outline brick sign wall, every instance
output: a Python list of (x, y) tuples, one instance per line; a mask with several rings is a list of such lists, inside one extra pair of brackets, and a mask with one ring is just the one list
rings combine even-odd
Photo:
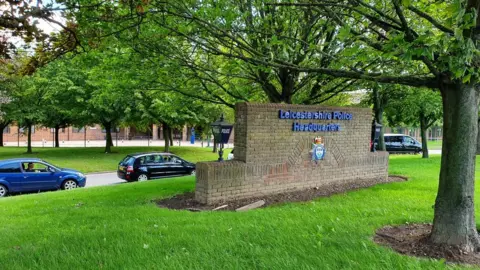
[[(303, 189), (334, 184), (372, 180), (382, 182), (387, 180), (388, 154), (384, 152), (373, 153), (369, 151), (372, 114), (370, 109), (277, 104), (259, 104), (241, 103), (236, 105), (235, 142), (235, 160), (223, 162), (203, 162), (197, 164), (196, 199), (201, 202), (210, 204), (222, 201), (282, 192), (294, 189)], [(325, 152), (323, 160), (312, 161), (312, 149), (315, 137), (321, 137)]]

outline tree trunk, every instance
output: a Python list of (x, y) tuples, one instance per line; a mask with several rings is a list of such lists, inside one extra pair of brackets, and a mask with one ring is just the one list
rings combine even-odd
[(264, 92), (267, 96), (270, 102), (273, 103), (281, 103), (281, 96), (278, 92), (276, 88), (269, 80), (269, 75), (268, 73), (263, 71), (259, 71), (258, 73), (258, 77), (260, 81), (261, 86)]
[(10, 123), (11, 122), (1, 122), (0, 125), (0, 133), (1, 131), (0, 138), (0, 147), (3, 147), (4, 145), (4, 136), (3, 132), (5, 128), (7, 128)]
[(54, 127), (55, 137), (55, 148), (61, 147), (59, 145), (59, 131), (60, 127), (58, 125)]
[(112, 131), (112, 127), (110, 127), (110, 128), (107, 132), (107, 137), (109, 133), (110, 135), (110, 146), (113, 147), (114, 147), (113, 140), (112, 132), (110, 131)]
[(292, 104), (292, 95), (293, 95), (295, 80), (293, 79), (297, 77), (290, 70), (285, 68), (281, 68), (280, 70), (279, 77), (282, 88), (281, 98), (281, 102), (284, 102), (288, 104)]
[(422, 112), (420, 115), (420, 128), (421, 132), (422, 148), (422, 158), (429, 158), (427, 142), (427, 121)]
[(468, 252), (477, 251), (480, 246), (480, 239), (476, 229), (474, 207), (474, 186), (476, 150), (472, 145), (477, 144), (478, 96), (473, 83), (467, 85), (459, 83), (455, 85), (448, 85), (441, 88), (443, 104), (444, 138), (443, 137), (439, 187), (435, 205), (433, 227), (430, 238), (433, 243), (458, 246)]
[(212, 152), (215, 153), (217, 152), (218, 144), (216, 139), (214, 137), (213, 150)]
[(174, 142), (173, 141), (173, 130), (169, 125), (168, 128), (168, 132), (170, 144), (170, 146), (173, 146)]
[(162, 124), (162, 128), (164, 140), (164, 150), (165, 152), (169, 152), (170, 144), (169, 129), (167, 124), (163, 123)]
[(31, 136), (32, 132), (32, 126), (33, 125), (29, 124), (27, 130), (28, 130), (27, 141), (27, 154), (32, 154)]
[(384, 132), (385, 128), (383, 126), (383, 117), (384, 107), (381, 101), (381, 99), (377, 87), (373, 87), (373, 99), (374, 107), (373, 105), (374, 115), (375, 120), (378, 124), (382, 125), (378, 140), (377, 146), (377, 150), (382, 151), (386, 151), (385, 143), (384, 138)]
[(105, 153), (111, 153), (111, 148), (113, 145), (111, 133), (111, 126), (112, 126), (110, 122), (109, 123), (105, 123), (103, 124), (106, 130), (106, 144)]

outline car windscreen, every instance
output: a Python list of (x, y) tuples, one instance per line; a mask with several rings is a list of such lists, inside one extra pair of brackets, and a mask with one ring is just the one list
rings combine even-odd
[(49, 163), (43, 160), (40, 162), (45, 164), (43, 165), (47, 165), (46, 166), (54, 168), (56, 170), (60, 170), (60, 168)]

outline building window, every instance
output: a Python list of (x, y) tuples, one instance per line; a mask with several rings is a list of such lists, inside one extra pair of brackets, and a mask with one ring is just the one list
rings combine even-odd
[(8, 126), (3, 129), (3, 134), (9, 134), (10, 132), (10, 126)]
[(73, 127), (72, 130), (73, 133), (84, 133), (85, 130), (84, 127), (80, 128), (77, 128)]

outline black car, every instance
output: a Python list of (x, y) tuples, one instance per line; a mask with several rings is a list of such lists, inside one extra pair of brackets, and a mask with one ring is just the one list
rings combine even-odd
[(155, 152), (153, 153), (139, 153), (127, 155), (119, 164), (117, 172), (117, 176), (122, 179), (129, 181), (127, 182), (138, 181), (145, 181), (149, 179), (158, 178), (166, 176), (181, 175), (195, 175), (195, 164), (184, 160), (179, 157), (169, 153), (159, 153)]
[[(412, 153), (417, 154), (422, 151), (422, 146), (420, 142), (411, 137), (407, 135), (399, 134), (384, 134), (385, 143), (386, 151), (390, 153)], [(376, 146), (378, 150), (377, 146), (378, 141), (376, 139), (375, 141)]]

